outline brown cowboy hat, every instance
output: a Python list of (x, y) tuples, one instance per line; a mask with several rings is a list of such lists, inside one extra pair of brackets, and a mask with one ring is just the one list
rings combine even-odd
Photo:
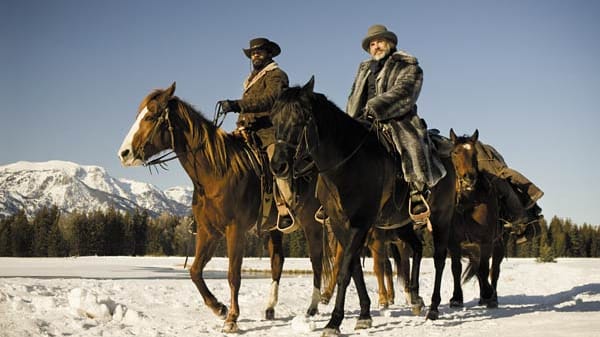
[(369, 52), (369, 45), (372, 39), (377, 38), (383, 38), (392, 42), (395, 46), (397, 43), (397, 36), (392, 32), (387, 30), (387, 28), (383, 25), (377, 24), (372, 26), (368, 28), (367, 36), (363, 39), (362, 44), (362, 48), (367, 52)]
[(249, 41), (249, 49), (242, 49), (247, 57), (250, 58), (251, 52), (258, 49), (264, 49), (271, 53), (271, 56), (274, 57), (280, 54), (281, 50), (279, 46), (275, 43), (265, 38), (256, 38)]

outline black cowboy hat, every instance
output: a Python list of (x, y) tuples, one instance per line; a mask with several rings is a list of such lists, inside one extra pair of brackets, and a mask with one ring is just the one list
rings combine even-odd
[(362, 43), (362, 47), (365, 51), (369, 52), (369, 45), (372, 39), (377, 38), (383, 38), (391, 42), (395, 45), (397, 44), (397, 36), (392, 32), (387, 30), (387, 28), (383, 25), (377, 24), (372, 26), (368, 28), (367, 36), (363, 39)]
[(250, 40), (248, 49), (242, 49), (247, 57), (250, 58), (251, 52), (258, 49), (264, 49), (271, 53), (271, 57), (274, 57), (280, 54), (281, 50), (278, 44), (269, 40), (265, 38), (257, 38)]

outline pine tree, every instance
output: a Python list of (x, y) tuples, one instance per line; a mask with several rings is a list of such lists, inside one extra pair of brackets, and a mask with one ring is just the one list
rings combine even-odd
[(27, 257), (32, 256), (33, 252), (33, 242), (34, 234), (33, 227), (28, 220), (25, 214), (24, 210), (19, 210), (15, 215), (10, 230), (12, 245), (12, 256), (19, 257)]
[(11, 239), (11, 225), (14, 220), (14, 215), (6, 218), (2, 218), (0, 221), (0, 256), (12, 256), (13, 250), (13, 246), (12, 248), (13, 243)]

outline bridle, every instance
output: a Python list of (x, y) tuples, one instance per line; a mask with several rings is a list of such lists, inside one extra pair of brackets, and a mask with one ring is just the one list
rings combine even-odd
[[(310, 159), (310, 163), (304, 166), (300, 171), (296, 171), (296, 166), (295, 164), (301, 160), (305, 160), (312, 157), (314, 150), (318, 147), (318, 143), (311, 146), (308, 135), (311, 128), (313, 130), (313, 134), (316, 133), (317, 127), (314, 118), (311, 114), (304, 125), (302, 130), (299, 135), (297, 143), (295, 144), (279, 138), (276, 138), (276, 144), (282, 144), (289, 148), (295, 149), (295, 153), (293, 157), (292, 165), (293, 169), (292, 175), (294, 179), (305, 176), (313, 169), (316, 165), (313, 159)], [(346, 156), (341, 160), (326, 168), (321, 168), (317, 167), (317, 173), (321, 174), (338, 169), (350, 160), (362, 147), (366, 142), (370, 133), (375, 127), (375, 123), (372, 123), (370, 127), (361, 140), (351, 153)]]
[[(174, 129), (170, 120), (169, 116), (170, 108), (168, 102), (165, 107), (160, 114), (155, 123), (149, 135), (141, 145), (140, 144), (139, 151), (141, 157), (144, 162), (144, 166), (151, 166), (158, 165), (163, 168), (166, 169), (165, 163), (179, 157), (175, 151)], [(170, 135), (171, 145), (171, 149), (173, 150), (161, 156), (147, 162), (145, 154), (144, 149), (148, 143), (152, 142), (154, 138), (158, 133), (159, 130), (165, 122), (168, 124), (168, 130)], [(167, 156), (174, 155), (171, 157)]]

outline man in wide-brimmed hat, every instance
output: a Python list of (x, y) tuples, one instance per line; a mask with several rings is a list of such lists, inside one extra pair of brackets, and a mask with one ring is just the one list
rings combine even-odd
[[(236, 132), (246, 134), (250, 142), (254, 142), (259, 151), (267, 154), (269, 160), (273, 152), (273, 145), (275, 141), (274, 130), (270, 117), (272, 106), (279, 95), (289, 84), (287, 75), (273, 59), (282, 52), (278, 44), (262, 36), (249, 41), (249, 48), (243, 50), (244, 54), (251, 60), (253, 69), (243, 84), (243, 94), (241, 99), (233, 100), (223, 100), (218, 102), (223, 112), (239, 112)], [(293, 220), (284, 206), (278, 203), (279, 216), (278, 223), (281, 230), (292, 226)], [(268, 174), (268, 168), (264, 168), (265, 174)], [(287, 189), (285, 186), (279, 190)], [(283, 181), (277, 184), (282, 185)]]
[(370, 59), (360, 63), (347, 104), (347, 113), (353, 117), (366, 120), (370, 122), (374, 121), (391, 140), (396, 150), (400, 155), (404, 180), (411, 186), (410, 213), (415, 222), (426, 223), (429, 215), (429, 208), (425, 198), (427, 190), (438, 182), (446, 173), (445, 168), (437, 157), (433, 156), (425, 122), (418, 116), (416, 102), (420, 93), (423, 79), (423, 72), (416, 58), (408, 53), (395, 49), (398, 41), (396, 34), (382, 25), (378, 24), (370, 27), (360, 46), (370, 55)]

